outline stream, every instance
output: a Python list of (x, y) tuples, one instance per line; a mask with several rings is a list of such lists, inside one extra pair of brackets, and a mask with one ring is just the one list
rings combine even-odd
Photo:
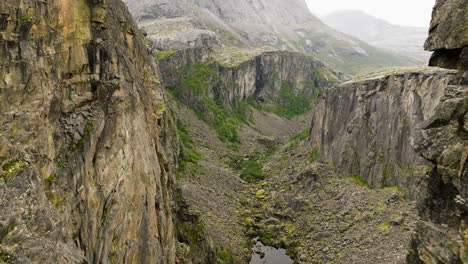
[(258, 240), (253, 248), (252, 258), (251, 256), (250, 264), (293, 264), (293, 260), (286, 254), (286, 250), (282, 248), (277, 249), (273, 247), (265, 245)]

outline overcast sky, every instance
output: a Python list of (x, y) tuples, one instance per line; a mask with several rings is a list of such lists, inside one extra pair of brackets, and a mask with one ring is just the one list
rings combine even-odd
[(428, 27), (431, 19), (432, 8), (435, 4), (435, 0), (306, 0), (313, 14), (318, 15), (325, 15), (334, 11), (344, 9), (356, 9), (361, 10), (376, 17), (386, 20), (393, 24), (412, 26), (419, 26)]

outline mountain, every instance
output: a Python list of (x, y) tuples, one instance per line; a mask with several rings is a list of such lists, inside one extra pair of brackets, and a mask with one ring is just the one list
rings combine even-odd
[(126, 0), (127, 5), (143, 29), (147, 31), (149, 38), (153, 40), (154, 48), (163, 50), (180, 49), (187, 47), (196, 47), (221, 44), (225, 46), (251, 50), (254, 48), (262, 50), (287, 50), (307, 53), (327, 63), (338, 70), (351, 74), (383, 67), (394, 66), (416, 65), (417, 61), (388, 52), (370, 45), (358, 39), (339, 32), (322, 23), (316, 16), (312, 15), (303, 0), (284, 1), (280, 0), (269, 1), (263, 0), (250, 1), (246, 0), (197, 0), (193, 1), (183, 0)]
[(431, 54), (423, 49), (424, 42), (428, 35), (428, 28), (424, 27), (413, 27), (394, 25), (384, 20), (372, 16), (360, 10), (340, 10), (325, 16), (321, 17), (322, 21), (329, 26), (344, 33), (351, 35), (374, 46), (389, 50), (395, 53), (415, 59), (422, 64), (426, 64)]

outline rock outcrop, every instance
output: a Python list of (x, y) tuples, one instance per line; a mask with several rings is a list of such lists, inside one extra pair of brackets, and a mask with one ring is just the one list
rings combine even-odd
[(291, 52), (265, 52), (238, 64), (224, 65), (214, 61), (212, 54), (205, 49), (184, 49), (171, 55), (161, 61), (161, 72), (164, 77), (163, 82), (164, 86), (174, 91), (183, 102), (196, 108), (198, 103), (204, 98), (208, 97), (226, 105), (235, 103), (241, 100), (245, 100), (251, 97), (263, 102), (274, 102), (281, 98), (281, 92), (287, 86), (292, 88), (291, 92), (297, 95), (302, 95), (306, 98), (310, 98), (326, 87), (330, 87), (344, 78), (342, 74), (328, 68), (323, 63), (303, 54)]
[(425, 49), (427, 50), (434, 51), (430, 61), (430, 65), (439, 67), (464, 70), (468, 70), (468, 29), (466, 16), (467, 12), (466, 1), (462, 0), (437, 0), (436, 4), (433, 10), (432, 19), (429, 32), (429, 36), (425, 44)]
[(158, 74), (151, 56), (144, 44), (143, 35), (133, 21), (124, 4), (118, 0), (73, 0), (25, 1), (8, 0), (0, 2), (0, 210), (0, 262), (13, 263), (175, 263), (175, 240), (173, 224), (173, 201), (174, 178), (172, 172), (178, 148), (167, 115), (164, 110), (164, 93), (158, 83)]
[(466, 27), (465, 8), (463, 0), (438, 1), (434, 9), (430, 35), (426, 43), (427, 48), (435, 51), (430, 64), (460, 70), (431, 69), (391, 73), (383, 77), (371, 78), (363, 81), (346, 83), (325, 92), (320, 100), (313, 119), (310, 139), (314, 147), (320, 150), (322, 159), (329, 160), (331, 165), (336, 167), (341, 174), (360, 177), (374, 187), (397, 185), (402, 188), (409, 198), (417, 200), (420, 219), (411, 243), (411, 252), (407, 258), (407, 263), (468, 263), (467, 249), (468, 237), (467, 221), (468, 205), (467, 201), (468, 177), (467, 169), (468, 141), (467, 113), (468, 109), (468, 74), (466, 70)]
[(325, 91), (314, 112), (310, 137), (312, 143), (320, 152), (323, 159), (331, 160), (342, 175), (353, 176), (359, 175), (373, 187), (394, 186), (399, 186), (404, 189), (407, 194), (414, 198), (417, 196), (419, 182), (428, 168), (429, 163), (413, 150), (412, 141), (416, 131), (417, 124), (430, 118), (439, 104), (446, 90), (453, 85), (460, 85), (463, 81), (455, 71), (428, 68), (430, 69), (389, 74), (358, 82), (349, 82)]

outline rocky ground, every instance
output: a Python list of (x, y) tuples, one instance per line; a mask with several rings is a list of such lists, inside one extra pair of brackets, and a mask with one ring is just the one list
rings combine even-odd
[[(266, 244), (286, 248), (288, 253), (298, 263), (404, 263), (411, 232), (415, 228), (416, 215), (414, 203), (405, 200), (401, 191), (396, 188), (370, 189), (365, 183), (355, 179), (338, 177), (332, 166), (325, 161), (315, 161), (316, 154), (307, 142), (308, 130), (301, 130), (310, 122), (306, 115), (289, 120), (272, 114), (253, 110), (252, 115), (254, 121), (248, 125), (243, 125), (239, 133), (241, 140), (238, 151), (230, 149), (228, 144), (222, 142), (208, 125), (197, 117), (192, 110), (174, 100), (172, 106), (181, 122), (188, 124), (187, 129), (202, 157), (197, 165), (191, 164), (186, 172), (181, 174), (179, 181), (182, 191), (182, 196), (204, 223), (204, 234), (211, 245), (229, 249), (236, 263), (248, 263), (254, 238), (259, 237)], [(240, 171), (231, 165), (234, 157), (239, 157), (244, 161), (256, 156), (263, 169), (265, 179), (250, 183), (240, 179)]]

